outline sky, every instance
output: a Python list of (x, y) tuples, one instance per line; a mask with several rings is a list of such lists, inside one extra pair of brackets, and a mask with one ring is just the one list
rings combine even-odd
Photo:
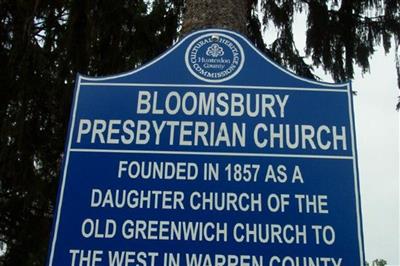
[[(370, 72), (362, 75), (360, 69), (356, 69), (355, 77), (352, 83), (352, 89), (358, 92), (354, 99), (354, 105), (358, 158), (362, 213), (364, 231), (365, 259), (370, 262), (375, 259), (385, 259), (389, 265), (400, 265), (400, 248), (399, 244), (400, 234), (399, 226), (400, 216), (399, 194), (400, 186), (399, 182), (400, 170), (399, 165), (400, 159), (399, 155), (400, 147), (400, 115), (395, 109), (399, 92), (397, 88), (397, 80), (395, 62), (394, 49), (386, 56), (381, 46), (372, 57), (370, 63)], [(303, 53), (305, 42), (306, 20), (301, 16), (295, 16), (294, 35), (296, 45), (299, 51)], [(321, 70), (315, 72), (323, 81), (332, 82), (332, 78)]]
[(399, 245), (400, 234), (399, 229), (399, 147), (399, 113), (394, 111), (398, 93), (396, 89), (396, 81), (394, 57), (393, 53), (386, 56), (381, 49), (371, 62), (371, 75), (363, 75), (357, 74), (352, 87), (358, 91), (358, 96), (354, 97), (356, 128), (358, 147), (361, 194), (361, 200), (363, 215), (364, 233), (366, 256), (368, 260), (375, 258), (385, 258), (390, 265), (400, 265), (399, 256), (400, 252)]

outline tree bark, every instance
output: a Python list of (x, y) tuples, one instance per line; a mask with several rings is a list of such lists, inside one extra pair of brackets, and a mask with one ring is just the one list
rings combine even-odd
[(248, 36), (247, 24), (251, 2), (248, 0), (186, 0), (184, 19), (182, 31), (183, 36), (193, 31), (208, 28), (221, 28), (233, 30)]

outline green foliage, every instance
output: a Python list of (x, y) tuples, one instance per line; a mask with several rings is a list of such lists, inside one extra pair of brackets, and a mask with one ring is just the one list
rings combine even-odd
[(372, 262), (372, 266), (383, 266), (387, 265), (387, 261), (382, 259), (376, 259)]
[[(45, 265), (49, 235), (58, 185), (58, 176), (63, 154), (64, 141), (72, 96), (73, 83), (77, 72), (87, 75), (108, 75), (132, 69), (155, 57), (167, 49), (177, 39), (185, 0), (130, 1), (126, 0), (100, 1), (80, 0), (34, 0), (30, 1), (12, 0), (0, 0), (0, 215), (0, 243), (7, 243), (7, 254), (0, 258), (0, 265)], [(398, 42), (400, 34), (399, 0), (341, 0), (326, 1), (320, 0), (259, 0), (264, 20), (260, 22), (257, 11), (258, 1), (253, 0), (248, 15), (249, 38), (263, 51), (281, 65), (291, 68), (303, 76), (314, 78), (312, 66), (306, 64), (294, 44), (292, 29), (294, 12), (306, 12), (308, 17), (307, 44), (306, 54), (311, 57), (314, 65), (321, 66), (339, 82), (352, 78), (355, 64), (367, 71), (369, 67), (369, 58), (379, 44), (388, 52), (394, 36)], [(265, 47), (261, 30), (262, 26), (273, 23), (280, 33), (271, 46)], [(398, 59), (398, 72), (400, 77), (400, 63)]]
[(0, 259), (0, 265), (45, 265), (50, 228), (55, 202), (59, 170), (61, 161), (75, 75), (79, 72), (88, 75), (106, 75), (129, 70), (153, 58), (170, 46), (176, 37), (181, 5), (181, 1), (158, 1), (150, 7), (143, 1), (114, 0), (110, 1), (60, 1), (54, 0), (20, 1), (10, 0), (0, 2), (0, 137), (0, 240), (7, 243), (7, 254)]
[[(296, 67), (302, 61), (294, 47), (292, 28), (294, 12), (304, 13), (307, 15), (306, 50), (306, 55), (311, 57), (314, 66), (322, 66), (325, 71), (331, 74), (335, 81), (342, 82), (353, 78), (355, 64), (365, 72), (369, 70), (369, 60), (376, 47), (380, 45), (388, 52), (394, 40), (397, 52), (400, 38), (400, 1), (396, 0), (333, 0), (329, 1), (317, 0), (260, 0), (264, 17), (264, 24), (274, 24), (278, 30), (278, 37), (272, 45), (271, 50), (275, 54), (274, 59), (299, 73)], [(399, 57), (397, 57), (397, 70), (400, 78), (400, 67)]]
[(387, 265), (387, 261), (382, 259), (375, 259), (371, 264), (367, 262), (366, 261), (365, 266), (383, 266)]

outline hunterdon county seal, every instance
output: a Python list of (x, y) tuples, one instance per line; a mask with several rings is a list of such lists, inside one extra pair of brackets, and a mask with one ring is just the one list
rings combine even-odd
[(240, 44), (234, 39), (227, 35), (219, 33), (209, 33), (201, 36), (192, 41), (188, 47), (185, 54), (185, 62), (188, 69), (195, 77), (206, 82), (215, 83), (222, 82), (231, 79), (239, 73), (243, 66), (245, 58), (243, 50)]

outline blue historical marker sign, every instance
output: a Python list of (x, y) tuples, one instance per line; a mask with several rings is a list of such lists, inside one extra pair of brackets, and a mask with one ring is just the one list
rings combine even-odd
[(259, 52), (250, 42), (240, 35), (226, 30), (211, 29), (192, 33), (154, 61), (132, 72), (103, 78), (78, 76), (77, 80), (49, 256), (48, 265), (166, 265), (196, 265), (339, 266), (364, 266), (364, 259), (352, 98), (350, 84), (328, 84), (300, 78), (278, 66)]

